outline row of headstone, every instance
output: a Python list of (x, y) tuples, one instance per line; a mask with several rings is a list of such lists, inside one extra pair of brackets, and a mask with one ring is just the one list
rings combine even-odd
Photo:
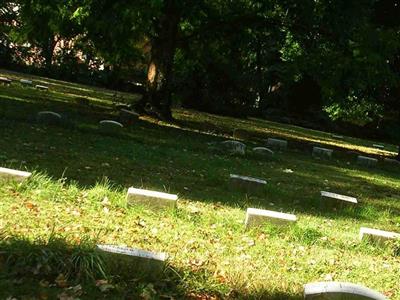
[[(168, 255), (165, 253), (157, 253), (136, 249), (111, 245), (97, 245), (97, 249), (106, 257), (106, 261), (110, 262), (109, 266), (119, 272), (123, 272), (141, 274), (147, 277), (156, 277), (160, 275), (165, 268)], [(354, 299), (385, 299), (382, 295), (363, 287), (353, 285), (349, 283), (338, 283), (331, 282), (327, 283), (314, 283), (305, 285), (304, 293), (305, 299), (339, 299), (345, 295)], [(176, 195), (141, 189), (132, 188), (128, 188), (127, 201), (128, 205), (141, 205), (155, 209), (175, 208), (178, 198)], [(245, 226), (248, 228), (262, 225), (267, 222), (277, 225), (289, 225), (295, 223), (297, 219), (296, 215), (272, 211), (253, 208), (248, 208), (246, 212)], [(381, 243), (387, 240), (400, 239), (400, 234), (397, 233), (362, 227), (360, 230), (360, 240), (371, 240), (375, 242)], [(20, 181), (30, 177), (31, 173), (4, 168), (0, 168), (0, 177)], [(322, 191), (321, 196), (336, 200), (352, 203), (357, 203), (357, 198)], [(238, 180), (248, 183), (258, 185), (266, 185), (265, 181), (254, 178), (235, 175), (229, 177), (237, 184)]]
[[(26, 86), (33, 86), (33, 82), (31, 80), (25, 79), (20, 79), (19, 81), (21, 85)], [(9, 85), (11, 85), (12, 81), (11, 79), (4, 77), (0, 77), (0, 84)], [(35, 85), (35, 88), (39, 90), (46, 91), (49, 89), (47, 86), (41, 85)]]
[[(63, 122), (63, 117), (58, 113), (50, 111), (42, 111), (37, 114), (36, 118), (38, 123), (40, 123), (48, 125), (61, 125)], [(121, 132), (124, 127), (122, 124), (116, 121), (110, 120), (103, 120), (99, 122), (99, 131), (105, 134), (117, 134), (121, 133)]]

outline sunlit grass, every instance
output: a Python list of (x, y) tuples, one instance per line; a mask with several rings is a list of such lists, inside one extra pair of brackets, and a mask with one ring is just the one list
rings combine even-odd
[[(329, 134), (260, 120), (240, 120), (183, 110), (174, 110), (177, 124), (169, 124), (146, 118), (126, 130), (122, 137), (102, 136), (95, 127), (100, 118), (117, 116), (107, 105), (110, 95), (102, 97), (100, 90), (82, 86), (82, 92), (92, 93), (102, 106), (82, 107), (73, 103), (73, 86), (62, 102), (63, 91), (54, 86), (55, 91), (46, 93), (46, 102), (35, 100), (29, 90), (16, 86), (0, 88), (1, 135), (0, 144), (0, 165), (35, 172), (34, 177), (21, 185), (0, 182), (0, 226), (3, 245), (24, 245), (25, 249), (54, 249), (46, 244), (51, 236), (61, 237), (63, 248), (78, 247), (86, 240), (92, 243), (109, 243), (168, 253), (170, 267), (163, 278), (149, 286), (149, 282), (136, 281), (137, 274), (131, 274), (131, 278), (114, 278), (108, 280), (116, 287), (103, 295), (120, 299), (125, 297), (140, 298), (143, 292), (178, 299), (196, 295), (212, 295), (221, 298), (301, 299), (303, 284), (313, 281), (334, 280), (360, 283), (384, 293), (391, 299), (400, 299), (398, 248), (393, 242), (382, 248), (358, 241), (359, 227), (364, 226), (400, 232), (400, 188), (399, 169), (381, 166), (371, 169), (361, 167), (349, 156), (336, 156), (331, 160), (313, 159), (309, 150), (294, 147), (269, 159), (261, 159), (252, 155), (237, 157), (210, 150), (207, 143), (229, 139), (234, 128), (243, 128), (254, 133), (256, 138), (244, 142), (250, 146), (264, 146), (262, 139), (271, 136), (290, 137), (299, 141), (330, 141)], [(130, 185), (178, 194), (180, 198), (177, 211), (155, 213), (141, 207), (126, 207), (125, 192)], [(246, 230), (243, 225), (246, 207), (256, 207), (297, 214), (299, 221), (295, 226), (284, 229), (266, 225), (257, 229)], [(39, 298), (41, 274), (27, 273), (18, 289), (13, 282), (20, 277), (0, 272), (1, 297), (28, 295)], [(232, 190), (228, 180), (230, 172), (267, 179), (268, 185), (260, 196), (248, 195)], [(72, 128), (44, 127), (34, 121), (35, 113), (44, 108), (56, 109), (68, 115), (77, 125)], [(357, 197), (360, 203), (357, 207), (329, 210), (321, 206), (320, 190), (336, 192)], [(338, 150), (357, 149), (362, 152), (376, 154), (380, 152), (366, 146), (371, 142), (346, 138), (338, 143)], [(93, 280), (88, 282), (75, 274), (69, 280), (69, 286), (83, 284), (87, 292), (81, 299), (95, 299), (100, 291)], [(47, 292), (55, 297), (65, 289), (57, 287), (45, 287)], [(53, 273), (45, 278), (51, 285), (55, 280)], [(31, 260), (25, 260), (24, 267), (35, 267)], [(96, 279), (103, 277), (94, 271)], [(28, 243), (18, 244), (19, 239)], [(293, 173), (284, 173), (289, 168)]]

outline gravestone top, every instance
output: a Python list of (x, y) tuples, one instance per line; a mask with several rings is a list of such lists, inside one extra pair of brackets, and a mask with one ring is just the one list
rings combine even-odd
[(358, 158), (359, 160), (374, 161), (374, 162), (378, 160), (375, 158), (365, 156), (359, 155)]
[(103, 251), (115, 254), (120, 254), (124, 255), (137, 257), (161, 261), (165, 261), (167, 258), (169, 256), (165, 253), (156, 253), (148, 251), (137, 249), (126, 247), (111, 245), (97, 245), (97, 248)]
[(253, 153), (254, 152), (258, 154), (269, 155), (273, 155), (274, 153), (271, 149), (264, 147), (254, 147), (253, 149)]
[(314, 146), (313, 149), (319, 151), (329, 152), (331, 153), (334, 151), (331, 149), (329, 149), (317, 146)]
[(234, 174), (230, 174), (230, 178), (233, 179), (237, 179), (247, 181), (254, 182), (262, 184), (267, 184), (267, 181), (260, 179), (246, 176), (242, 176)]
[(112, 125), (111, 124), (122, 128), (124, 127), (121, 123), (111, 120), (103, 120), (98, 123), (104, 125), (110, 125), (108, 124)]
[(344, 282), (316, 282), (304, 285), (304, 299), (321, 299), (331, 300), (352, 299), (357, 300), (355, 299), (366, 300), (368, 299), (373, 300), (386, 300), (386, 298), (381, 294), (375, 291), (360, 285)]
[(43, 90), (47, 90), (50, 89), (46, 86), (42, 85), (37, 85), (35, 87), (38, 89)]
[(365, 227), (361, 227), (360, 230), (360, 238), (362, 238), (364, 234), (371, 235), (379, 236), (384, 238), (391, 239), (396, 239), (400, 238), (400, 234), (398, 233), (385, 231), (377, 229), (367, 228)]
[(20, 83), (22, 84), (31, 85), (34, 83), (30, 80), (24, 79), (20, 79)]
[(358, 203), (357, 199), (354, 197), (347, 196), (334, 193), (331, 192), (321, 191), (321, 196), (345, 201), (353, 203)]
[(38, 116), (46, 115), (50, 115), (60, 119), (62, 118), (61, 115), (55, 112), (49, 111), (42, 111), (38, 113)]
[(247, 214), (254, 215), (262, 216), (272, 218), (276, 218), (283, 219), (291, 221), (296, 221), (297, 219), (296, 215), (284, 213), (273, 211), (260, 209), (252, 208), (248, 208), (247, 210)]
[(245, 155), (246, 147), (247, 146), (243, 143), (236, 141), (230, 140), (225, 141), (221, 142), (222, 147), (232, 154), (236, 154)]
[(128, 194), (134, 194), (148, 197), (161, 198), (169, 200), (177, 200), (178, 198), (178, 196), (174, 194), (170, 194), (166, 193), (153, 191), (149, 190), (139, 189), (131, 187), (128, 190)]
[(0, 177), (1, 175), (2, 174), (11, 176), (22, 177), (26, 177), (26, 178), (31, 176), (31, 173), (29, 172), (22, 171), (6, 168), (0, 167)]
[(384, 149), (386, 147), (384, 145), (378, 144), (373, 144), (373, 147), (380, 149)]
[(343, 139), (343, 136), (341, 135), (332, 134), (332, 137), (335, 138), (339, 139)]
[(5, 77), (0, 77), (0, 82), (7, 83), (5, 84), (9, 84), (13, 81)]

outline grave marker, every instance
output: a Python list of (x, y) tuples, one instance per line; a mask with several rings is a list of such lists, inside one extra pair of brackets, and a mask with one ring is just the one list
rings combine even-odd
[(37, 120), (40, 124), (41, 123), (49, 125), (57, 125), (61, 124), (62, 120), (62, 118), (60, 114), (50, 111), (42, 111), (37, 114)]
[(377, 165), (378, 161), (377, 159), (360, 155), (357, 158), (357, 162), (359, 165), (363, 165), (369, 167), (371, 167)]
[(400, 239), (400, 235), (399, 233), (391, 232), (375, 229), (363, 227), (360, 228), (360, 232), (359, 234), (360, 240), (369, 240), (376, 243), (381, 244), (383, 244), (385, 241), (390, 240)]
[(0, 179), (11, 180), (15, 181), (20, 182), (30, 177), (31, 175), (31, 173), (17, 170), (0, 167)]
[(49, 88), (46, 86), (40, 85), (36, 85), (35, 88), (39, 90), (46, 91), (48, 91)]
[(245, 176), (242, 176), (234, 174), (230, 174), (230, 181), (233, 187), (237, 189), (245, 191), (245, 192), (250, 194), (259, 192), (263, 190), (267, 183), (266, 181), (262, 179)]
[(254, 153), (261, 156), (270, 157), (274, 155), (274, 152), (268, 148), (264, 147), (257, 147), (253, 148), (253, 153)]
[(268, 138), (267, 141), (267, 145), (272, 148), (274, 148), (280, 150), (286, 150), (288, 145), (288, 142), (285, 140), (278, 139), (274, 138)]
[(380, 144), (373, 144), (373, 147), (379, 149), (383, 150), (384, 148), (385, 150), (385, 146)]
[(25, 79), (21, 79), (20, 82), (21, 84), (27, 86), (27, 85), (32, 86), (33, 84), (34, 83), (30, 80)]
[(115, 121), (109, 120), (103, 120), (99, 122), (99, 129), (102, 133), (109, 134), (117, 134), (121, 133), (121, 132), (124, 127), (121, 123)]
[(343, 136), (341, 135), (332, 134), (332, 137), (335, 138), (339, 139), (343, 139)]
[(9, 79), (5, 77), (0, 77), (0, 83), (4, 84), (5, 85), (11, 85), (11, 82), (13, 82)]
[(264, 223), (268, 222), (272, 223), (276, 225), (287, 225), (292, 224), (297, 221), (297, 217), (295, 215), (273, 211), (253, 208), (248, 208), (246, 213), (246, 217), (245, 222), (246, 227), (260, 226)]
[(111, 269), (112, 273), (115, 273), (119, 275), (124, 274), (129, 276), (158, 279), (164, 270), (168, 256), (166, 253), (157, 253), (136, 249), (111, 245), (97, 245), (97, 250), (104, 256), (106, 265)]
[(332, 156), (333, 150), (325, 148), (314, 146), (316, 147), (313, 147), (312, 155), (315, 157), (327, 158), (331, 158)]
[(246, 147), (246, 145), (240, 142), (236, 141), (228, 140), (230, 141), (225, 141), (221, 143), (222, 147), (231, 154), (234, 154), (245, 155)]
[(321, 191), (321, 197), (330, 198), (328, 199), (337, 200), (335, 201), (330, 201), (332, 202), (325, 201), (321, 202), (322, 206), (328, 207), (335, 206), (335, 204), (339, 204), (339, 206), (342, 206), (344, 204), (357, 204), (358, 202), (358, 200), (354, 197), (347, 196), (334, 193), (331, 192)]
[(178, 201), (178, 196), (173, 194), (169, 194), (160, 192), (134, 188), (132, 187), (128, 189), (127, 200), (128, 205), (134, 205), (138, 204), (141, 205), (146, 206), (153, 209), (171, 209), (176, 207), (177, 199)]
[(370, 289), (363, 286), (345, 282), (316, 282), (304, 285), (304, 299), (309, 300), (375, 300), (387, 300), (382, 294)]

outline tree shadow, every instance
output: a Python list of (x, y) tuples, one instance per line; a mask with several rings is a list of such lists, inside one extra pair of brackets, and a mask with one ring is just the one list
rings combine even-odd
[[(112, 265), (119, 259), (115, 256), (103, 256), (95, 247), (94, 241), (88, 241), (77, 244), (71, 244), (61, 237), (52, 237), (46, 241), (33, 241), (22, 238), (9, 236), (0, 238), (0, 258), (1, 262), (0, 277), (0, 297), (7, 300), (9, 297), (43, 299), (57, 299), (63, 297), (86, 299), (137, 299), (145, 297), (149, 299), (286, 299), (302, 299), (299, 295), (281, 292), (270, 292), (266, 290), (260, 290), (254, 293), (247, 291), (238, 291), (225, 286), (221, 289), (204, 285), (201, 292), (197, 292), (197, 287), (205, 275), (196, 276), (197, 272), (186, 269), (175, 268), (171, 262), (164, 272), (152, 272), (149, 267), (146, 271), (135, 269), (125, 273), (124, 269), (107, 268), (107, 265)], [(125, 265), (129, 265), (131, 261), (126, 255), (123, 259)], [(231, 290), (223, 295), (222, 290)], [(192, 281), (199, 281), (194, 283), (192, 287)]]

